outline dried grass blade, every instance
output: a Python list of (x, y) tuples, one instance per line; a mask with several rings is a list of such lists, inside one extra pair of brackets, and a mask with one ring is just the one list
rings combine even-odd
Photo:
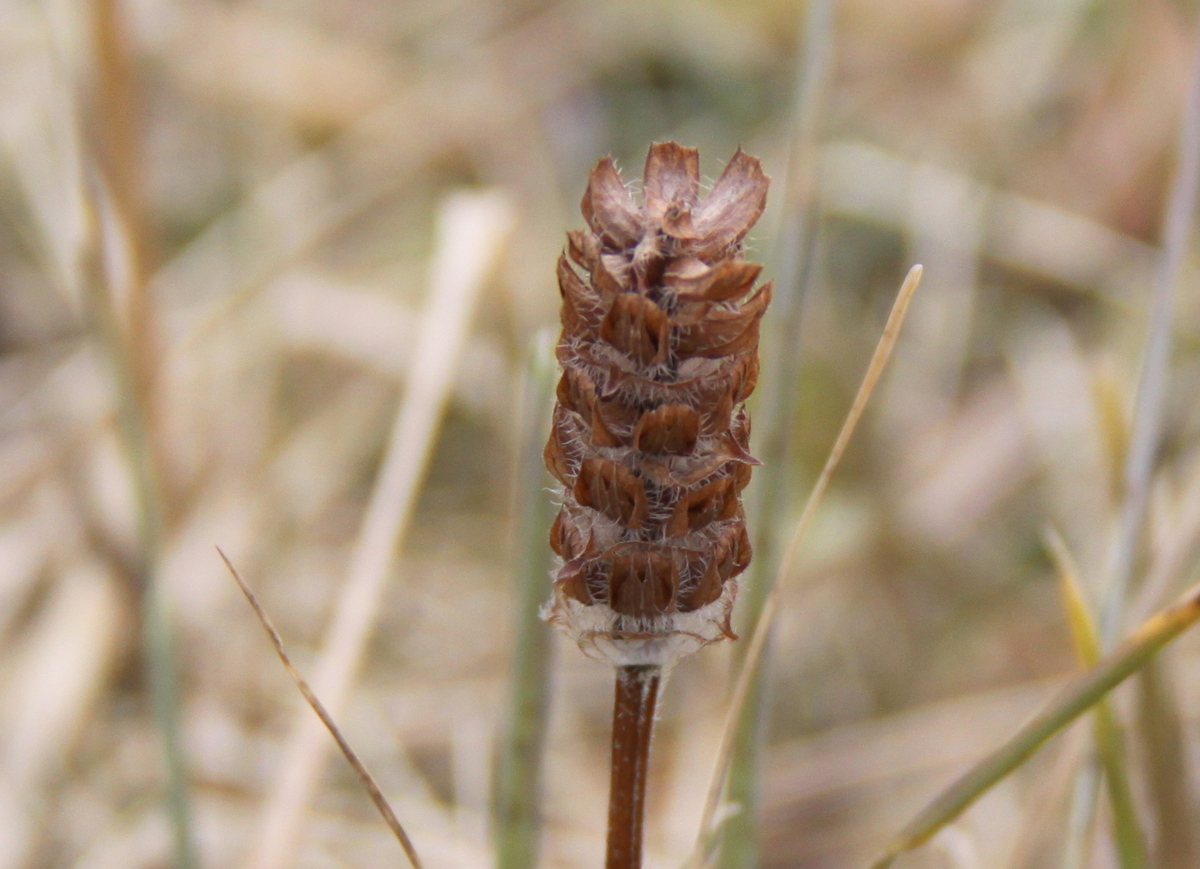
[[(1095, 722), (1095, 738), (1104, 771), (1114, 823), (1113, 831), (1121, 866), (1125, 869), (1140, 869), (1147, 864), (1144, 834), (1141, 829), (1129, 781), (1127, 756), (1121, 727), (1110, 700), (1106, 696), (1097, 704)], [(1047, 531), (1047, 544), (1059, 573), (1060, 593), (1068, 618), (1076, 653), (1084, 667), (1095, 667), (1101, 656), (1098, 632), (1080, 584), (1077, 564), (1061, 536), (1052, 528)], [(1070, 832), (1074, 835), (1086, 835), (1092, 824), (1088, 823)], [(1083, 805), (1094, 805), (1094, 799), (1077, 790)], [(1068, 852), (1083, 853), (1084, 849), (1076, 845), (1068, 845)]]
[(895, 838), (883, 855), (872, 864), (872, 869), (885, 869), (901, 854), (926, 842), (941, 828), (952, 821), (984, 793), (1028, 758), (1046, 741), (1102, 699), (1111, 690), (1147, 663), (1164, 647), (1200, 619), (1200, 585), (1191, 589), (1174, 604), (1149, 618), (1125, 643), (1094, 667), (1071, 680), (1054, 700), (1015, 733), (1012, 738), (973, 767), (945, 790), (913, 819)]
[[(404, 395), (366, 512), (313, 681), (335, 715), (347, 697), (370, 631), (376, 620), (395, 551), (403, 538), (451, 387), (453, 373), (467, 335), (475, 301), (502, 248), (512, 225), (511, 208), (499, 193), (454, 194), (445, 201), (439, 223), (437, 248), (431, 270), (430, 286)], [(258, 869), (283, 869), (294, 853), (303, 815), (325, 759), (325, 741), (320, 726), (306, 715), (297, 721), (267, 805), (259, 839), (249, 865)]]
[(688, 866), (702, 866), (706, 860), (715, 819), (728, 774), (737, 726), (749, 696), (749, 689), (759, 665), (778, 603), (779, 591), (783, 581), (792, 571), (798, 553), (813, 516), (856, 428), (858, 422), (895, 346), (908, 307), (920, 281), (923, 266), (914, 265), (908, 273), (899, 291), (865, 375), (837, 438), (809, 497), (769, 590), (761, 613), (744, 655), (727, 714), (721, 742), (700, 824), (698, 839)]
[(218, 553), (243, 593), (273, 645), (278, 656), (297, 688), (333, 738), (347, 761), (359, 778), (380, 814), (401, 845), (414, 869), (424, 869), (413, 844), (376, 782), (340, 731), (332, 717), (293, 664), (287, 654), (281, 638), (269, 617), (252, 591), (223, 551), (217, 546)]

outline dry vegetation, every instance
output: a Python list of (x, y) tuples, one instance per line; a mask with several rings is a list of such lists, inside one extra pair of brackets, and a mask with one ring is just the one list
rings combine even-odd
[[(939, 786), (1005, 736), (1077, 665), (1043, 533), (1054, 525), (1078, 561), (1088, 603), (1099, 612), (1124, 491), (1122, 476), (1162, 228), (1192, 64), (1195, 10), (1179, 2), (844, 1), (823, 40), (833, 63), (804, 167), (788, 175), (805, 7), (789, 2), (552, 2), (7, 0), (0, 16), (0, 867), (160, 868), (172, 862), (163, 755), (149, 672), (170, 675), (173, 635), (182, 741), (200, 866), (244, 866), (282, 841), (299, 868), (398, 865), (402, 857), (348, 770), (310, 761), (327, 746), (295, 693), (214, 550), (219, 544), (259, 593), (302, 669), (315, 679), (432, 868), (489, 866), (488, 798), (513, 649), (520, 383), (531, 336), (556, 322), (554, 266), (590, 166), (610, 153), (635, 174), (650, 140), (699, 145), (709, 183), (738, 144), (760, 157), (778, 186), (750, 243), (771, 276), (797, 244), (780, 233), (809, 182), (818, 218), (798, 349), (765, 332), (763, 352), (797, 357), (800, 375), (782, 394), (797, 411), (779, 517), (794, 518), (834, 436), (907, 266), (921, 261), (926, 275), (893, 362), (786, 586), (771, 659), (769, 728), (763, 776), (763, 866), (859, 867)], [(1127, 621), (1167, 602), (1187, 581), (1200, 531), (1200, 273), (1190, 252), (1178, 287), (1161, 455), (1151, 482), (1145, 543), (1135, 562)], [(1176, 817), (1200, 791), (1200, 639), (1185, 634), (1146, 679), (1117, 691), (1138, 811), (1159, 866), (1196, 847)], [(602, 852), (611, 671), (556, 639), (545, 777), (544, 866), (595, 866)], [(1057, 861), (1089, 728), (1074, 726), (903, 867), (1034, 869)], [(691, 849), (720, 730), (737, 643), (689, 658), (672, 675), (658, 725), (648, 808), (647, 865), (678, 866)], [(302, 793), (306, 773), (316, 784), (306, 821), (266, 829), (264, 805)], [(1105, 801), (1089, 866), (1114, 866)]]

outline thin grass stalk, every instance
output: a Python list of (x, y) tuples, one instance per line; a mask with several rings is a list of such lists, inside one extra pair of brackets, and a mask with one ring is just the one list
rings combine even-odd
[(140, 608), (141, 650), (147, 676), (153, 714), (162, 742), (166, 780), (165, 797), (172, 834), (174, 862), (178, 869), (190, 869), (198, 864), (193, 828), (180, 709), (179, 667), (173, 621), (158, 571), (165, 528), (165, 514), (160, 473), (156, 459), (145, 393), (140, 389), (135, 372), (136, 364), (115, 310), (103, 260), (99, 211), (99, 182), (93, 179), (84, 198), (88, 230), (80, 256), (80, 271), (87, 308), (100, 342), (110, 359), (117, 386), (117, 421), (123, 447), (130, 463), (137, 514), (138, 550), (134, 579), (142, 597)]
[(330, 734), (355, 773), (388, 827), (393, 833), (414, 869), (423, 869), (423, 865), (408, 834), (400, 823), (377, 783), (343, 735), (330, 714), (292, 662), (286, 651), (281, 637), (255, 595), (222, 550), (218, 547), (217, 552), (238, 585), (268, 637), (286, 671), (306, 701)]
[[(1106, 697), (1098, 704), (1094, 714), (1094, 731), (1098, 756), (1103, 769), (1107, 794), (1113, 817), (1113, 835), (1117, 848), (1120, 865), (1126, 869), (1144, 869), (1149, 863), (1145, 842), (1130, 782), (1123, 729), (1110, 700)], [(1098, 661), (1094, 656), (1091, 665)]]
[(102, 164), (110, 195), (132, 249), (130, 266), (133, 288), (126, 311), (132, 322), (147, 322), (151, 312), (150, 300), (145, 296), (146, 276), (154, 266), (156, 242), (149, 217), (146, 213), (142, 127), (142, 101), (130, 49), (130, 37), (121, 8), (121, 0), (95, 0), (91, 5), (91, 41), (95, 51), (95, 75), (91, 80), (94, 106), (91, 131), (95, 133), (97, 156)]
[(705, 865), (716, 842), (714, 822), (724, 794), (737, 733), (737, 724), (742, 720), (756, 673), (759, 669), (778, 604), (780, 589), (785, 578), (791, 574), (812, 519), (836, 470), (894, 347), (913, 296), (920, 282), (923, 266), (915, 265), (909, 272), (898, 294), (866, 372), (833, 446), (806, 502), (770, 588), (760, 616), (745, 652), (732, 695), (699, 826), (697, 841), (687, 865), (693, 869)]
[[(796, 419), (795, 389), (799, 379), (799, 352), (804, 302), (813, 271), (818, 221), (816, 168), (820, 126), (833, 66), (835, 0), (815, 0), (807, 5), (802, 25), (803, 53), (795, 84), (790, 152), (784, 185), (784, 200), (776, 250), (777, 272), (773, 338), (764, 356), (761, 399), (756, 403), (757, 453), (772, 473), (760, 475), (753, 485), (751, 510), (758, 527), (754, 538), (756, 555), (741, 603), (743, 624), (752, 631), (762, 614), (770, 584), (778, 566), (778, 542), (784, 538), (783, 518), (789, 514), (790, 447)], [(739, 721), (728, 785), (728, 798), (740, 808), (721, 828), (721, 865), (732, 869), (757, 865), (760, 834), (759, 792), (761, 751), (766, 738), (768, 643), (764, 649), (764, 662), (749, 687), (744, 713)]]
[(551, 653), (550, 630), (539, 614), (552, 564), (545, 542), (553, 517), (553, 506), (545, 491), (553, 484), (545, 469), (542, 452), (549, 426), (557, 370), (553, 356), (554, 335), (548, 331), (537, 336), (531, 345), (525, 383), (518, 494), (519, 550), (516, 565), (516, 633), (505, 729), (498, 760), (494, 806), (494, 827), (498, 869), (529, 869), (536, 864), (541, 834), (542, 763), (547, 721)]
[[(141, 530), (146, 562), (157, 557), (166, 523), (165, 458), (158, 432), (157, 375), (160, 365), (156, 313), (147, 279), (157, 245), (147, 211), (141, 136), (140, 91), (134, 74), (127, 27), (121, 12), (121, 0), (96, 0), (90, 19), (95, 63), (86, 140), (94, 145), (89, 155), (96, 178), (87, 192), (97, 255), (94, 286), (100, 287), (104, 322), (100, 324), (118, 357), (118, 385), (129, 394), (126, 418), (120, 423), (128, 443), (134, 446), (133, 470), (148, 510)], [(114, 287), (107, 278), (102, 250), (107, 233), (122, 246), (124, 285)], [(101, 215), (116, 224), (105, 233), (99, 222)]]
[(142, 604), (142, 644), (147, 664), (154, 715), (163, 745), (166, 776), (166, 802), (171, 825), (174, 858), (177, 869), (190, 869), (200, 864), (195, 839), (192, 803), (188, 778), (186, 750), (184, 746), (179, 673), (180, 667), (174, 620), (171, 615), (169, 602), (161, 586), (161, 577), (155, 568), (145, 577), (145, 591)]
[[(396, 415), (385, 456), (370, 499), (312, 685), (335, 718), (344, 707), (370, 633), (378, 617), (386, 583), (391, 574), (395, 552), (403, 540), (452, 385), (452, 377), (468, 333), (468, 328), (481, 287), (493, 268), (512, 224), (510, 207), (495, 192), (451, 195), (443, 204), (427, 295), (403, 398)], [(281, 869), (294, 859), (304, 814), (327, 757), (327, 741), (320, 721), (306, 712), (299, 716), (285, 751), (283, 767), (269, 796), (256, 846), (248, 865), (257, 869)]]
[[(1102, 765), (1113, 818), (1113, 832), (1121, 865), (1130, 869), (1140, 869), (1147, 864), (1144, 836), (1140, 826), (1129, 780), (1128, 767), (1120, 724), (1110, 700), (1106, 696), (1096, 706), (1093, 723), (1098, 758)], [(1077, 656), (1085, 668), (1095, 667), (1101, 657), (1097, 628), (1082, 590), (1076, 561), (1060, 535), (1052, 529), (1047, 534), (1048, 545), (1059, 573), (1060, 589)], [(1076, 790), (1074, 795), (1082, 801), (1072, 808), (1071, 835), (1081, 837), (1078, 844), (1068, 843), (1067, 852), (1070, 857), (1087, 853), (1085, 844), (1091, 825), (1085, 808), (1095, 809), (1096, 792)], [(1098, 787), (1100, 775), (1085, 777), (1081, 780), (1093, 788)], [(1089, 758), (1084, 768), (1095, 763), (1097, 758)]]
[(123, 350), (119, 326), (100, 282), (102, 267), (97, 262), (86, 268), (89, 306), (111, 360), (118, 385), (118, 428), (131, 466), (137, 507), (139, 549), (134, 578), (142, 596), (140, 617), (142, 654), (146, 669), (153, 713), (163, 743), (167, 804), (171, 825), (176, 865), (182, 869), (197, 865), (180, 710), (179, 665), (173, 621), (158, 571), (164, 527), (158, 472), (153, 460), (146, 416), (128, 359)]
[[(1200, 40), (1180, 131), (1177, 169), (1169, 194), (1164, 221), (1164, 241), (1158, 259), (1152, 293), (1150, 321), (1137, 391), (1129, 447), (1123, 470), (1123, 497), (1118, 529), (1111, 551), (1107, 593), (1101, 610), (1100, 649), (1107, 653), (1120, 638), (1132, 572), (1142, 536), (1151, 479), (1161, 437), (1162, 419), (1167, 388), (1174, 292), (1180, 276), (1195, 213), (1200, 172)], [(1095, 801), (1082, 785), (1074, 792), (1085, 803), (1072, 807), (1072, 815), (1086, 818)], [(1119, 849), (1124, 869), (1138, 864), (1126, 862), (1126, 851)], [(1109, 745), (1120, 753), (1125, 751), (1119, 739)], [(1095, 775), (1081, 769), (1081, 777), (1096, 779)], [(1098, 762), (1095, 756), (1084, 764)]]
[(1200, 42), (1198, 38), (1193, 63), (1193, 75), (1180, 132), (1177, 169), (1170, 191), (1164, 223), (1165, 236), (1154, 283), (1148, 335), (1137, 392), (1129, 451), (1124, 468), (1124, 496), (1119, 531), (1114, 545), (1107, 598), (1102, 613), (1100, 639), (1102, 651), (1109, 651), (1120, 637), (1128, 587), (1145, 517), (1151, 477), (1161, 438), (1163, 410), (1167, 388), (1174, 292), (1178, 284), (1194, 220), (1200, 176)]
[[(167, 808), (172, 831), (174, 865), (186, 869), (199, 863), (194, 838), (181, 719), (178, 654), (170, 607), (158, 573), (167, 520), (163, 451), (157, 425), (156, 382), (159, 360), (155, 312), (147, 281), (156, 245), (146, 206), (140, 115), (140, 95), (120, 0), (98, 0), (91, 9), (91, 41), (95, 62), (86, 141), (94, 143), (94, 169), (83, 195), (89, 233), (80, 259), (87, 304), (97, 331), (113, 363), (118, 393), (118, 425), (131, 468), (138, 514), (138, 548), (135, 580), (142, 597), (140, 607), (141, 648), (154, 717), (163, 744)], [(119, 291), (107, 280), (101, 214), (115, 217), (116, 235), (124, 245), (126, 284)]]
[(652, 665), (619, 666), (616, 671), (611, 747), (611, 773), (605, 869), (640, 869), (642, 864), (643, 830), (650, 750), (656, 704), (662, 677), (662, 668)]
[(955, 819), (993, 786), (1018, 767), (1049, 739), (1090, 709), (1119, 684), (1143, 667), (1166, 646), (1200, 619), (1200, 589), (1200, 585), (1193, 587), (1174, 604), (1150, 617), (1118, 648), (1104, 657), (1096, 666), (1072, 678), (1054, 699), (1017, 731), (1012, 737), (957, 779), (908, 823), (871, 867), (875, 869), (886, 869), (901, 854), (925, 843), (941, 829)]
[(92, 79), (93, 96), (88, 129), (95, 144), (96, 158), (101, 167), (112, 208), (116, 215), (127, 246), (129, 280), (119, 317), (132, 345), (141, 388), (149, 390), (156, 370), (155, 313), (147, 279), (157, 259), (157, 241), (147, 209), (142, 139), (141, 98), (130, 50), (128, 27), (123, 17), (121, 0), (95, 0), (90, 18), (95, 59), (95, 74)]

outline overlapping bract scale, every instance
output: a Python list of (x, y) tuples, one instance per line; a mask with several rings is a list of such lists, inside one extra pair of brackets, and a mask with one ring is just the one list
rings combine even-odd
[(651, 147), (645, 166), (640, 205), (627, 189), (611, 159), (602, 160), (592, 172), (580, 207), (589, 229), (572, 232), (558, 265), (563, 330), (557, 353), (563, 369), (545, 462), (563, 487), (562, 506), (551, 533), (551, 544), (563, 562), (557, 574), (553, 609), (605, 613), (610, 638), (654, 636), (680, 630), (678, 615), (709, 612), (726, 636), (735, 587), (731, 582), (749, 563), (750, 549), (740, 495), (750, 478), (749, 421), (743, 406), (756, 381), (759, 325), (770, 299), (770, 285), (755, 286), (762, 267), (742, 259), (742, 241), (764, 209), (768, 182), (757, 160), (738, 150), (707, 196), (701, 193), (698, 152), (672, 142)]

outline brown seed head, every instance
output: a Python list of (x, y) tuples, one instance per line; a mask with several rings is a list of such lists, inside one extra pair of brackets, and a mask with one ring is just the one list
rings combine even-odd
[(551, 545), (562, 560), (546, 616), (575, 638), (584, 650), (620, 665), (649, 664), (669, 666), (684, 655), (731, 634), (730, 619), (739, 575), (750, 562), (750, 547), (740, 495), (756, 462), (748, 453), (749, 421), (743, 406), (757, 379), (759, 324), (771, 297), (770, 283), (754, 289), (761, 267), (742, 259), (743, 239), (763, 211), (769, 182), (756, 159), (738, 150), (708, 195), (700, 196), (698, 151), (670, 142), (651, 146), (645, 167), (642, 205), (636, 203), (609, 158), (592, 171), (581, 209), (589, 229), (568, 233), (568, 249), (558, 262), (563, 332), (556, 352), (563, 369), (551, 435), (545, 451), (547, 467), (562, 485), (562, 506), (551, 533)]

